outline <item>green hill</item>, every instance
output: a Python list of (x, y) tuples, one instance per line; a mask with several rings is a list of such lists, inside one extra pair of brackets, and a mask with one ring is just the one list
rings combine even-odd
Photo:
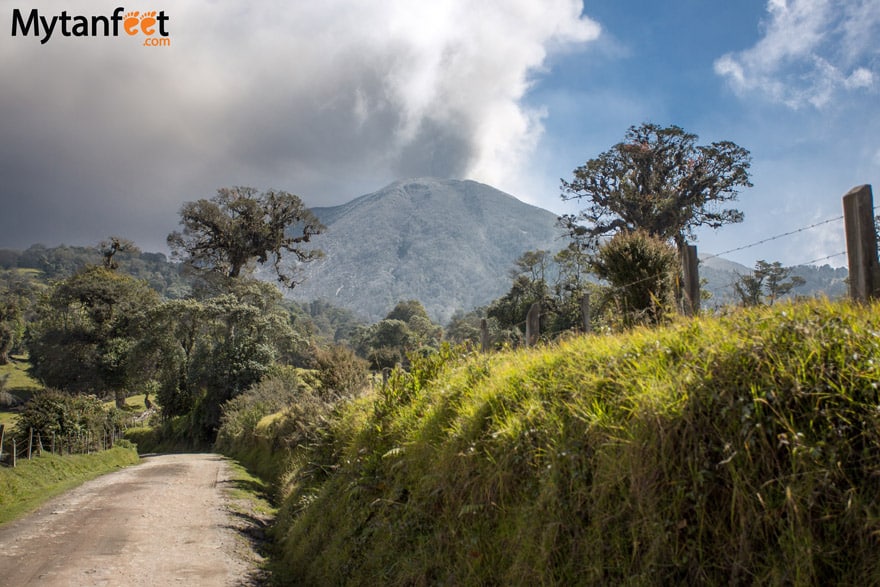
[[(287, 445), (290, 472), (283, 480), (284, 506), (276, 531), (285, 551), (278, 578), (288, 584), (396, 585), (636, 585), (715, 584), (807, 585), (880, 583), (877, 536), (880, 531), (880, 307), (814, 302), (743, 311), (615, 336), (574, 337), (545, 348), (484, 355), (448, 351), (416, 363), (411, 374), (397, 373), (368, 397), (340, 406), (308, 448)], [(259, 442), (282, 455), (283, 437), (273, 439), (264, 421)], [(286, 416), (271, 418), (279, 431)]]

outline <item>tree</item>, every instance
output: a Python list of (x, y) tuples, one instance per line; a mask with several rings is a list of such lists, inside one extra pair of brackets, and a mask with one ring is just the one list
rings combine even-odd
[[(167, 240), (175, 256), (184, 258), (188, 264), (196, 268), (220, 273), (228, 277), (237, 278), (254, 261), (264, 265), (271, 259), (279, 282), (288, 287), (296, 285), (296, 275), (282, 266), (282, 258), (289, 252), (300, 262), (307, 262), (320, 257), (320, 251), (303, 247), (315, 235), (320, 234), (324, 228), (313, 214), (304, 206), (299, 197), (282, 191), (269, 190), (260, 194), (253, 188), (245, 187), (219, 188), (217, 195), (210, 200), (202, 199), (184, 204), (180, 212), (183, 231), (170, 233)], [(295, 237), (288, 234), (291, 230), (300, 233)]]
[(749, 180), (750, 155), (747, 150), (729, 141), (715, 142), (707, 146), (696, 145), (697, 135), (686, 132), (678, 126), (663, 127), (645, 122), (626, 131), (625, 140), (575, 170), (572, 182), (561, 180), (562, 200), (585, 200), (589, 205), (577, 214), (562, 216), (561, 223), (577, 241), (594, 248), (602, 237), (624, 231), (645, 230), (650, 236), (673, 241), (680, 246), (688, 239), (693, 239), (695, 228), (706, 225), (714, 228), (743, 221), (743, 212), (723, 206), (728, 202), (736, 200), (739, 188), (752, 186)]
[(421, 303), (415, 300), (411, 300), (398, 303), (381, 321), (368, 327), (359, 328), (353, 337), (356, 348), (359, 354), (369, 360), (372, 368), (377, 370), (394, 367), (398, 363), (405, 364), (409, 353), (420, 352), (428, 352), (439, 347), (443, 332), (441, 327), (433, 323)]
[(528, 251), (517, 259), (510, 273), (512, 284), (508, 293), (492, 302), (488, 307), (487, 316), (493, 319), (503, 336), (492, 336), (498, 340), (517, 340), (523, 335), (528, 311), (535, 302), (540, 302), (542, 308), (541, 317), (541, 331), (548, 336), (568, 330), (580, 328), (583, 323), (581, 305), (583, 295), (596, 287), (586, 281), (589, 265), (588, 255), (577, 246), (572, 245), (551, 256), (546, 250)]
[(510, 272), (512, 283), (508, 293), (492, 302), (487, 309), (487, 318), (494, 318), (502, 329), (511, 330), (523, 333), (525, 329), (525, 322), (530, 307), (536, 302), (544, 303), (549, 296), (549, 289), (546, 280), (546, 272), (550, 257), (549, 252), (542, 250), (524, 252), (514, 263), (514, 267)]
[(71, 393), (115, 394), (117, 404), (122, 404), (129, 389), (145, 379), (136, 367), (139, 363), (134, 350), (147, 325), (147, 311), (158, 303), (158, 295), (144, 282), (103, 267), (92, 266), (56, 284), (38, 309), (36, 319), (29, 327), (27, 346), (30, 357), (32, 375), (47, 386)]
[(101, 252), (103, 259), (103, 266), (108, 269), (114, 270), (118, 268), (118, 263), (112, 259), (119, 252), (139, 254), (142, 251), (135, 245), (133, 241), (117, 236), (112, 236), (107, 239), (99, 243), (98, 247)]
[(29, 274), (12, 271), (0, 274), (0, 365), (8, 364), (11, 353), (23, 350), (22, 346), (27, 324), (33, 317), (33, 308), (42, 290), (45, 286), (32, 278)]
[(91, 395), (71, 396), (53, 389), (45, 389), (38, 392), (22, 407), (16, 422), (16, 434), (21, 437), (27, 437), (31, 430), (45, 442), (55, 434), (62, 438), (75, 434), (91, 433), (97, 437), (113, 430), (113, 415), (104, 409), (102, 401)]
[(230, 284), (230, 290), (205, 299), (168, 300), (150, 312), (150, 329), (141, 342), (139, 355), (152, 358), (158, 387), (157, 397), (164, 416), (169, 417), (191, 414), (199, 427), (196, 431), (202, 439), (210, 439), (219, 424), (222, 405), (261, 380), (294, 336), (287, 311), (282, 305), (280, 292), (270, 284), (253, 280), (237, 280)]
[(758, 260), (752, 274), (739, 276), (734, 285), (734, 289), (744, 306), (756, 306), (764, 304), (771, 305), (778, 299), (788, 294), (791, 290), (804, 284), (805, 280), (798, 276), (790, 276), (792, 269), (782, 267), (780, 262), (769, 263), (764, 260)]

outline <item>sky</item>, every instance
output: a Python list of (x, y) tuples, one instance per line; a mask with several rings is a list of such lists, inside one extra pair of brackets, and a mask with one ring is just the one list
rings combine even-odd
[(699, 136), (699, 145), (728, 139), (752, 152), (752, 188), (742, 190), (736, 206), (746, 214), (743, 224), (698, 231), (697, 249), (751, 266), (758, 260), (845, 266), (841, 197), (855, 185), (880, 185), (880, 4), (877, 0), (584, 0), (435, 0), (427, 3), (404, 0), (270, 0), (250, 3), (230, 0), (119, 1), (93, 0), (0, 0), (0, 248), (94, 244), (111, 235), (125, 236), (147, 251), (166, 251), (165, 237), (177, 227), (182, 203), (213, 196), (220, 187), (241, 185), (294, 192), (310, 207), (340, 204), (400, 179), (424, 176), (477, 180), (559, 214), (577, 211), (577, 204), (560, 199), (560, 179), (573, 179), (573, 170), (623, 140), (628, 127), (646, 122), (679, 126)]

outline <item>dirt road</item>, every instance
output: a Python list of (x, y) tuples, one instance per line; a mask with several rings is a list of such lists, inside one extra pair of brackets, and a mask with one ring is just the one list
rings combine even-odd
[(228, 464), (221, 456), (207, 454), (155, 456), (144, 458), (142, 464), (101, 477), (53, 500), (32, 515), (0, 527), (0, 586), (155, 586), (162, 585), (225, 586), (254, 584), (254, 555), (242, 533), (242, 516), (237, 516), (226, 508), (226, 489), (230, 484)]

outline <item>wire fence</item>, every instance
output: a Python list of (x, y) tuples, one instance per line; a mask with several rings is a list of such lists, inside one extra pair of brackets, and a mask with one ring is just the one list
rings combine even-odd
[(31, 428), (24, 436), (17, 436), (7, 435), (4, 425), (0, 425), (0, 464), (13, 467), (17, 466), (18, 462), (24, 460), (29, 460), (47, 453), (61, 456), (81, 454), (91, 454), (112, 448), (117, 441), (123, 438), (123, 433), (122, 429), (107, 430), (99, 432), (85, 431), (70, 432), (65, 434), (52, 433), (45, 436)]
[[(749, 249), (795, 235), (808, 232), (833, 223), (844, 222), (848, 249), (851, 245), (858, 250), (832, 253), (822, 257), (792, 265), (810, 265), (849, 255), (849, 268), (859, 275), (851, 275), (850, 280), (865, 281), (865, 291), (860, 292), (850, 284), (850, 296), (855, 299), (880, 297), (880, 266), (878, 266), (878, 246), (874, 215), (880, 206), (874, 206), (871, 186), (858, 186), (844, 197), (844, 214), (766, 237), (714, 254), (703, 257), (699, 263)], [(605, 294), (611, 296), (623, 294), (627, 290), (647, 282), (659, 280), (666, 275), (662, 274), (646, 276), (625, 284), (609, 287)], [(530, 344), (529, 339), (537, 340), (533, 327), (529, 328), (529, 318), (514, 325), (517, 329), (526, 327), (526, 344)], [(589, 330), (589, 297), (584, 307), (584, 320), (585, 330)], [(689, 298), (699, 301), (700, 296), (699, 291), (689, 293)], [(549, 314), (539, 311), (538, 317), (543, 318)], [(696, 262), (691, 271), (698, 272)], [(858, 206), (862, 206), (858, 211), (854, 210)]]

